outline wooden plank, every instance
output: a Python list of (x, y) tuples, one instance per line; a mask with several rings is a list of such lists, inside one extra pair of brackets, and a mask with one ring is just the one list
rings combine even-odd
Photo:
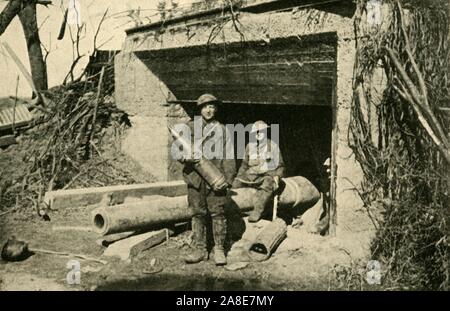
[(146, 51), (135, 51), (139, 58), (144, 59), (153, 59), (158, 61), (184, 59), (194, 59), (197, 57), (209, 56), (212, 61), (218, 58), (230, 58), (234, 55), (237, 61), (242, 61), (243, 56), (247, 56), (251, 58), (266, 56), (272, 57), (276, 59), (283, 55), (302, 55), (306, 56), (310, 55), (316, 58), (322, 58), (328, 55), (331, 60), (336, 55), (334, 47), (337, 39), (335, 33), (324, 33), (322, 34), (307, 35), (301, 37), (295, 36), (280, 38), (272, 38), (269, 43), (262, 40), (258, 41), (249, 41), (244, 44), (237, 42), (227, 43), (226, 45), (220, 44), (194, 46), (179, 48), (174, 48)]
[(338, 131), (339, 131), (337, 121), (337, 94), (336, 96), (337, 87), (336, 83), (337, 79), (337, 75), (335, 72), (334, 77), (334, 84), (332, 94), (332, 133), (331, 160), (331, 164), (330, 171), (331, 169), (330, 184), (330, 190), (329, 215), (329, 229), (328, 234), (331, 236), (336, 236), (336, 231), (338, 219), (337, 218), (336, 188), (337, 170), (336, 158), (337, 156), (338, 136), (339, 138)]
[(35, 94), (39, 94), (32, 79), (31, 75), (26, 68), (14, 51), (9, 45), (8, 43), (4, 42), (2, 43), (4, 47), (16, 64), (18, 68), (21, 72), (25, 79), (29, 84)]
[(332, 77), (336, 66), (336, 48), (329, 36), (317, 37), (300, 40), (296, 37), (275, 39), (268, 44), (262, 44), (258, 42), (249, 42), (245, 44), (231, 44), (224, 47), (205, 46), (144, 52), (137, 52), (138, 56), (146, 65), (171, 91), (178, 100), (194, 100), (203, 93), (212, 93), (223, 101), (238, 102), (274, 102), (297, 105), (306, 105), (331, 106), (331, 96), (333, 81)]
[(78, 207), (99, 204), (105, 196), (110, 195), (115, 202), (123, 202), (128, 197), (141, 197), (155, 195), (169, 196), (169, 197), (185, 195), (187, 194), (187, 187), (184, 181), (171, 181), (169, 182), (162, 182), (139, 184), (102, 187), (98, 187), (79, 189), (61, 190), (51, 191), (46, 193), (44, 199), (44, 203), (48, 205), (50, 209), (55, 210), (62, 208)]
[(314, 64), (332, 64), (335, 60), (335, 52), (324, 52), (322, 50), (320, 55), (312, 55), (301, 53), (284, 53), (278, 56), (274, 55), (250, 55), (242, 53), (222, 54), (205, 54), (194, 57), (180, 56), (171, 58), (170, 54), (165, 57), (156, 58), (151, 56), (151, 58), (144, 56), (139, 58), (153, 71), (164, 73), (167, 70), (179, 72), (201, 70), (213, 70), (228, 67), (250, 67), (271, 65), (272, 67), (277, 64), (293, 63)]
[[(152, 65), (153, 69), (160, 71), (165, 68), (173, 68), (177, 71), (182, 71), (186, 69), (211, 69), (212, 66), (218, 66), (220, 67), (227, 66), (245, 65), (250, 66), (259, 64), (284, 62), (286, 61), (295, 62), (297, 61), (305, 63), (333, 62), (335, 53), (333, 52), (320, 51), (321, 55), (314, 55), (302, 53), (278, 53), (281, 55), (249, 55), (245, 53), (219, 54), (211, 54), (211, 53), (189, 58), (185, 56), (170, 57), (170, 53), (167, 57), (146, 57), (145, 53), (143, 57), (139, 58), (144, 62)], [(167, 66), (170, 61), (170, 67)]]
[[(314, 65), (305, 65), (301, 66), (296, 64), (292, 65), (281, 64), (273, 67), (267, 66), (268, 67), (240, 68), (231, 68), (225, 67), (219, 70), (207, 70), (203, 71), (199, 70), (187, 71), (173, 71), (169, 69), (158, 75), (161, 79), (166, 81), (166, 85), (171, 85), (176, 86), (180, 84), (186, 86), (211, 83), (214, 84), (241, 85), (245, 82), (245, 85), (251, 84), (276, 85), (287, 85), (297, 83), (313, 83), (313, 87), (331, 84), (334, 63), (326, 66)], [(319, 70), (326, 74), (318, 74)]]
[(33, 115), (29, 112), (27, 108), (23, 103), (19, 102), (14, 103), (14, 100), (9, 99), (1, 104), (0, 105), (0, 130), (9, 129), (15, 127), (19, 127), (27, 125), (32, 121)]
[(174, 93), (177, 98), (181, 100), (185, 100), (195, 98), (200, 94), (205, 93), (205, 92), (215, 94), (218, 98), (233, 102), (257, 102), (270, 104), (274, 103), (300, 105), (312, 105), (329, 106), (331, 99), (331, 88), (325, 88), (318, 91), (308, 91), (304, 88), (286, 87), (270, 87), (268, 86), (264, 88), (258, 87), (248, 87), (240, 89), (234, 88), (226, 88), (219, 86), (203, 86), (203, 87), (188, 89), (179, 89)]
[(167, 229), (161, 229), (163, 230), (149, 232), (129, 237), (116, 242), (108, 246), (103, 255), (108, 256), (118, 257), (122, 260), (128, 260), (142, 252), (163, 242), (169, 237), (173, 235), (174, 231)]
[(162, 229), (162, 230), (155, 232), (155, 234), (151, 236), (147, 239), (142, 241), (131, 247), (130, 251), (130, 255), (131, 257), (135, 257), (151, 248), (164, 242), (170, 237), (174, 235), (174, 231), (169, 229)]

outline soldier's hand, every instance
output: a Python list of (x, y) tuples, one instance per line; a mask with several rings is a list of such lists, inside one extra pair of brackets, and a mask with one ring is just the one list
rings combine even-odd
[(240, 188), (240, 183), (239, 181), (235, 179), (232, 184), (231, 188), (234, 189)]
[(198, 163), (200, 160), (201, 159), (189, 158), (184, 160), (186, 161), (184, 162), (189, 163)]
[(214, 190), (217, 192), (223, 191), (228, 189), (231, 186), (226, 182), (220, 185), (220, 186), (215, 188)]
[(195, 157), (192, 155), (189, 157), (184, 156), (186, 155), (182, 155), (179, 161), (182, 163), (196, 163), (200, 161), (200, 159)]

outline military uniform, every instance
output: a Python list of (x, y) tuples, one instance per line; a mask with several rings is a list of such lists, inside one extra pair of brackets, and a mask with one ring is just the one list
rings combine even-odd
[(255, 222), (260, 219), (267, 205), (272, 198), (277, 189), (277, 185), (275, 180), (276, 176), (280, 178), (284, 176), (284, 163), (278, 145), (269, 139), (266, 139), (264, 145), (256, 143), (252, 146), (250, 142), (246, 147), (244, 159), (234, 182), (233, 183), (233, 188), (252, 187), (257, 189), (257, 193), (253, 199), (254, 210), (250, 213), (249, 222)]
[[(228, 200), (227, 193), (227, 189), (216, 191), (209, 186), (206, 182), (194, 169), (194, 164), (186, 162), (183, 169), (183, 177), (188, 187), (188, 201), (189, 207), (193, 209), (192, 226), (194, 247), (195, 247), (194, 253), (187, 257), (186, 262), (193, 263), (206, 259), (207, 251), (206, 218), (208, 214), (211, 216), (215, 255), (219, 250), (223, 255), (226, 232), (226, 221), (224, 208)], [(230, 145), (231, 136), (226, 135), (225, 126), (217, 121), (211, 121), (208, 125), (217, 125), (222, 130), (223, 136), (223, 140), (218, 142), (222, 144), (223, 155), (209, 159), (223, 174), (229, 186), (231, 185), (236, 172), (235, 159), (226, 159), (226, 144)], [(194, 122), (190, 121), (187, 125), (190, 127), (193, 142), (194, 128)], [(206, 138), (203, 143), (211, 143), (212, 138)], [(208, 123), (202, 120), (202, 131)]]

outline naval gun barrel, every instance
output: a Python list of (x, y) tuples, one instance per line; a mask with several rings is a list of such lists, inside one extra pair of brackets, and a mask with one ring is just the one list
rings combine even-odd
[[(129, 203), (105, 207), (101, 207), (94, 210), (92, 214), (92, 219), (95, 231), (103, 235), (128, 231), (147, 229), (159, 227), (169, 224), (173, 224), (181, 222), (188, 221), (193, 215), (192, 209), (188, 205), (187, 196), (167, 197), (163, 197), (157, 196), (155, 199), (146, 201)], [(320, 198), (320, 194), (316, 187), (304, 177), (297, 176), (282, 179), (284, 183), (283, 190), (279, 196), (279, 204), (283, 207), (293, 208), (306, 205), (313, 206)], [(241, 211), (249, 211), (253, 209), (253, 198), (256, 194), (256, 189), (250, 188), (231, 189), (231, 199)]]

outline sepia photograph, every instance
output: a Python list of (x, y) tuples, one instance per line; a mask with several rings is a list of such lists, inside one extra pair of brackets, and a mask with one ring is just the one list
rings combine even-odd
[[(280, 301), (275, 292), (320, 291), (449, 291), (450, 279), (450, 2), (446, 0), (0, 0), (0, 291), (179, 291), (171, 306), (211, 308), (230, 306), (273, 306)], [(190, 292), (233, 292), (216, 299)]]

